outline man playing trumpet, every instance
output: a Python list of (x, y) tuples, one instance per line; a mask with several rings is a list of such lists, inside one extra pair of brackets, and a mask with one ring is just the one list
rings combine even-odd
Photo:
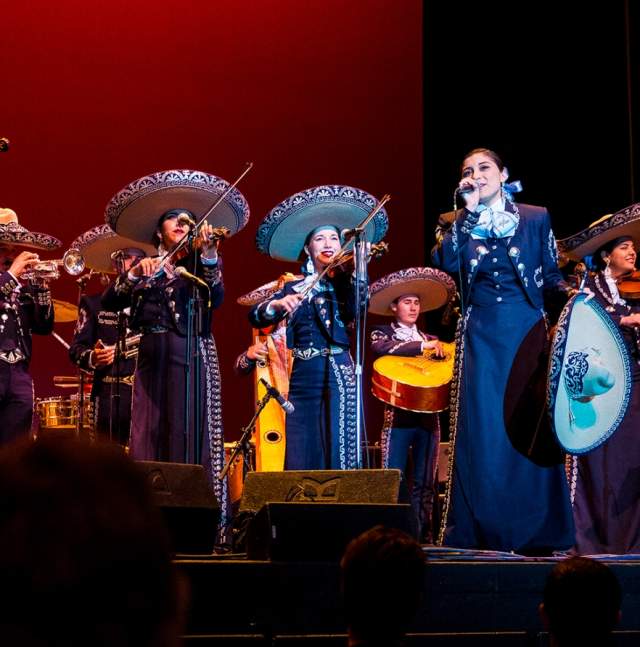
[(0, 208), (0, 443), (6, 443), (29, 432), (32, 424), (33, 404), (33, 382), (28, 370), (32, 346), (31, 333), (49, 335), (53, 328), (54, 314), (50, 291), (45, 282), (25, 281), (25, 277), (40, 260), (35, 250), (53, 250), (61, 245), (60, 241), (48, 235), (29, 231), (19, 224), (16, 213), (10, 209)]

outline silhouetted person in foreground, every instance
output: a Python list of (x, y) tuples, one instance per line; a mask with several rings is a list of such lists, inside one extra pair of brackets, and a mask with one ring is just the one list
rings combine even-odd
[(423, 591), (425, 557), (420, 545), (410, 536), (399, 530), (376, 526), (352, 540), (346, 549), (341, 562), (342, 586), (349, 637), (349, 647), (360, 647), (400, 645), (410, 623), (416, 614)]
[(171, 562), (168, 536), (159, 512), (153, 505), (144, 477), (120, 449), (110, 445), (92, 445), (53, 433), (36, 441), (21, 441), (0, 450), (0, 579), (5, 595), (0, 610), (0, 639), (3, 645), (34, 647), (49, 645), (108, 647), (172, 647), (180, 643), (185, 592)]
[(569, 647), (602, 646), (611, 644), (611, 634), (621, 615), (621, 589), (615, 574), (605, 564), (583, 557), (574, 557), (560, 562), (554, 566), (546, 581), (543, 600), (539, 608), (543, 624), (549, 632), (552, 647)]

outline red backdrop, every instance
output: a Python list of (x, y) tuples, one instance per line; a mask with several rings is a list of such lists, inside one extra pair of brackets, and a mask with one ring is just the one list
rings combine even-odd
[[(3, 90), (0, 105), (0, 135), (11, 139), (11, 150), (0, 157), (0, 206), (13, 207), (26, 227), (58, 236), (66, 248), (78, 234), (104, 221), (104, 207), (113, 194), (134, 179), (156, 171), (179, 167), (203, 170), (232, 181), (250, 160), (256, 165), (239, 187), (253, 212), (247, 228), (224, 244), (226, 298), (213, 324), (222, 364), (226, 437), (233, 439), (252, 413), (252, 384), (233, 375), (232, 362), (250, 340), (245, 309), (235, 303), (236, 297), (292, 268), (256, 253), (253, 241), (257, 225), (270, 209), (287, 196), (308, 187), (326, 183), (351, 184), (378, 196), (390, 192), (390, 255), (371, 266), (372, 279), (394, 269), (423, 263), (421, 0), (136, 0), (101, 2), (31, 0), (27, 3), (11, 3), (3, 8), (3, 53), (0, 68)], [(35, 340), (32, 367), (37, 397), (62, 394), (52, 384), (52, 376), (74, 373), (64, 348), (51, 337)], [(53, 285), (54, 298), (76, 302), (76, 281), (66, 275)], [(379, 408), (367, 402), (369, 435), (377, 438)], [(55, 332), (70, 341), (74, 324), (58, 323)]]

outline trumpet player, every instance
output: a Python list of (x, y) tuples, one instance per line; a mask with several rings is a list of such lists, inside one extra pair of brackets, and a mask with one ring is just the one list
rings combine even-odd
[[(91, 400), (93, 404), (95, 429), (98, 436), (126, 447), (129, 440), (131, 416), (131, 397), (136, 360), (134, 350), (127, 347), (127, 341), (131, 339), (127, 312), (110, 310), (102, 305), (102, 293), (81, 296), (79, 303), (77, 323), (69, 353), (71, 360), (81, 369), (93, 373)], [(153, 250), (152, 246), (135, 243), (115, 234), (108, 225), (101, 225), (86, 232), (71, 245), (83, 255), (88, 267), (100, 273), (114, 273), (128, 272)]]
[(31, 333), (47, 335), (53, 330), (54, 316), (51, 294), (46, 283), (34, 280), (33, 268), (40, 260), (37, 250), (51, 250), (61, 246), (60, 241), (46, 234), (30, 231), (19, 224), (17, 214), (12, 209), (0, 208), (0, 443), (5, 443), (30, 432), (32, 424), (33, 404), (33, 382), (28, 369), (32, 350)]

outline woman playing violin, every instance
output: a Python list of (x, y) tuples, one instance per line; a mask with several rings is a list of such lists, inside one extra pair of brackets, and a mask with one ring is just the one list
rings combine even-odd
[(340, 271), (331, 278), (323, 278), (307, 293), (308, 288), (324, 268), (333, 261), (342, 244), (338, 228), (331, 225), (318, 226), (308, 234), (304, 242), (307, 261), (303, 269), (306, 275), (305, 279), (289, 282), (271, 299), (253, 308), (249, 316), (253, 327), (263, 328), (288, 316), (287, 342), (293, 353), (293, 363), (288, 400), (294, 405), (295, 411), (287, 415), (285, 469), (352, 469), (356, 467), (357, 457), (355, 433), (356, 416), (355, 379), (352, 359), (349, 350), (350, 342), (346, 327), (353, 318), (354, 292), (351, 275)]
[(594, 223), (584, 231), (560, 242), (561, 247), (568, 247), (576, 260), (593, 252), (592, 260), (598, 270), (587, 277), (586, 285), (619, 328), (629, 354), (632, 379), (632, 392), (625, 417), (610, 437), (594, 450), (573, 458), (571, 476), (574, 516), (576, 527), (576, 551), (581, 554), (611, 553), (615, 554), (640, 553), (640, 438), (638, 431), (640, 424), (640, 348), (638, 344), (638, 330), (640, 326), (640, 301), (630, 301), (620, 282), (634, 270), (637, 256), (634, 239), (640, 237), (639, 204), (635, 208), (627, 209)]
[[(219, 500), (224, 501), (222, 486), (215, 476), (223, 466), (224, 455), (220, 403), (220, 374), (214, 340), (211, 334), (212, 312), (222, 303), (224, 290), (217, 241), (211, 241), (212, 226), (205, 222), (197, 236), (200, 243), (198, 253), (187, 254), (178, 260), (160, 263), (166, 253), (172, 251), (188, 231), (188, 219), (194, 220), (193, 214), (183, 209), (173, 209), (163, 214), (155, 223), (153, 238), (158, 247), (159, 256), (146, 258), (116, 279), (114, 287), (103, 296), (103, 304), (112, 309), (131, 307), (130, 326), (133, 331), (142, 334), (134, 380), (130, 448), (133, 459), (178, 462), (194, 459), (206, 467)], [(198, 362), (191, 360), (191, 389), (186, 393), (186, 347), (189, 322), (188, 311), (195, 290), (199, 295), (199, 307), (194, 308), (200, 319), (193, 324), (192, 356), (197, 356)], [(195, 437), (200, 437), (200, 456), (186, 456), (185, 443)], [(201, 282), (178, 275), (180, 266)], [(196, 409), (200, 411), (200, 426), (194, 434)], [(198, 388), (200, 407), (194, 406)], [(199, 370), (200, 384), (194, 379)], [(190, 428), (185, 430), (187, 417)]]

